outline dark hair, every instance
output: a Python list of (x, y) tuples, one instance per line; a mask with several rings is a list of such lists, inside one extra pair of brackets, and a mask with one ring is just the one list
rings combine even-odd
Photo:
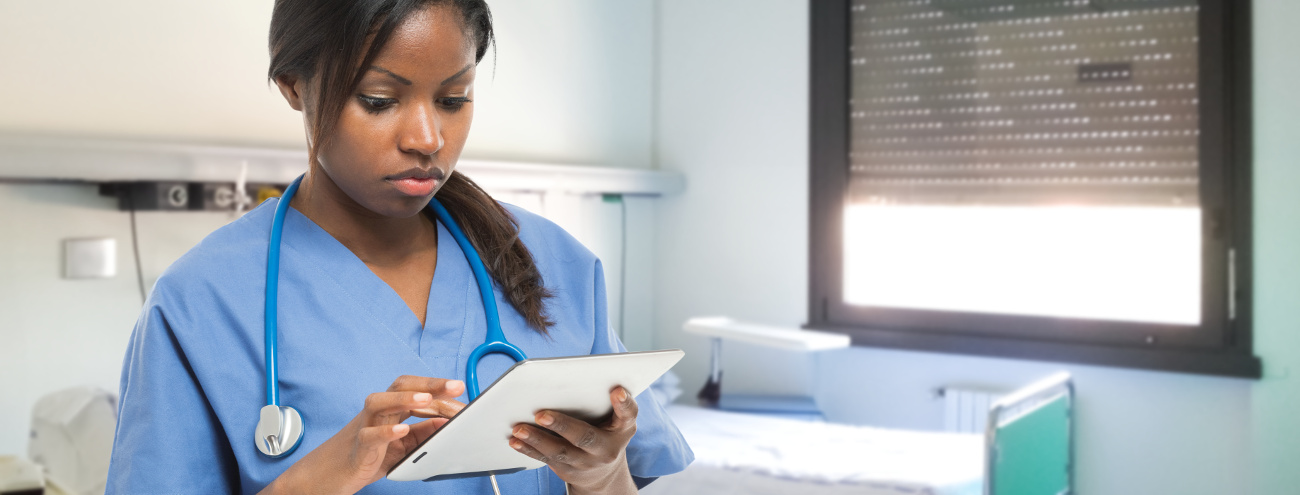
[[(461, 25), (476, 44), (475, 61), (480, 63), (494, 39), (490, 10), (484, 0), (277, 0), (274, 5), (269, 35), (270, 61), (268, 76), (272, 82), (285, 75), (316, 80), (315, 114), (310, 124), (311, 141), (309, 163), (316, 163), (319, 150), (334, 132), (343, 109), (370, 64), (384, 46), (395, 29), (412, 14), (433, 5), (449, 5), (461, 14)], [(545, 286), (531, 254), (519, 238), (518, 224), (515, 218), (464, 174), (454, 171), (436, 194), (480, 254), (491, 276), (502, 288), (504, 295), (534, 329), (544, 334), (554, 324), (545, 311), (544, 300), (554, 295)]]

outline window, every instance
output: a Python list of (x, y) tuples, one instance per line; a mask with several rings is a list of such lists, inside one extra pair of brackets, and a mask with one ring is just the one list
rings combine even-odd
[(843, 331), (857, 344), (1252, 377), (1261, 374), (1250, 341), (1248, 12), (1246, 3), (1217, 0), (816, 0), (812, 3), (811, 226), (810, 327)]

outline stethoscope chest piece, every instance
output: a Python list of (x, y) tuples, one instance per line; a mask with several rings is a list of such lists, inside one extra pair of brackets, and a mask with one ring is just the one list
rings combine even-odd
[(301, 441), (304, 433), (304, 423), (300, 414), (293, 407), (271, 405), (267, 405), (260, 409), (260, 417), (255, 432), (255, 442), (259, 451), (263, 454), (273, 458), (277, 458), (289, 455), (297, 448)]

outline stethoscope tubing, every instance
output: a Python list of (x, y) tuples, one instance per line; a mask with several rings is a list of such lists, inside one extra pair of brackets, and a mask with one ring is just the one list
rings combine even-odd
[[(474, 348), (467, 360), (466, 379), (467, 390), (471, 403), (480, 393), (477, 372), (478, 364), (485, 355), (493, 353), (506, 354), (518, 362), (526, 359), (525, 352), (507, 341), (502, 329), (492, 282), (479, 254), (460, 227), (437, 198), (431, 198), (429, 205), (433, 210), (436, 218), (445, 226), (463, 252), (474, 276), (483, 304), (487, 325), (485, 342)], [(279, 200), (274, 214), (269, 243), (265, 307), (265, 356), (267, 405), (279, 406), (278, 385), (278, 282), (283, 224), (290, 203), (304, 176), (299, 176), (286, 189)]]
[(283, 223), (292, 198), (304, 176), (299, 176), (285, 190), (276, 206), (270, 236), (267, 269), (265, 308), (265, 365), (267, 405), (279, 406), (278, 389), (278, 281)]
[(505, 354), (518, 361), (526, 359), (523, 351), (508, 342), (502, 330), (491, 279), (480, 257), (472, 244), (456, 222), (452, 218), (446, 208), (436, 198), (432, 198), (429, 204), (432, 208), (437, 219), (444, 224), (464, 253), (473, 273), (482, 300), (487, 323), (485, 342), (475, 348), (467, 359), (466, 384), (470, 402), (476, 399), (480, 392), (477, 376), (478, 363), (486, 354), (497, 353)]

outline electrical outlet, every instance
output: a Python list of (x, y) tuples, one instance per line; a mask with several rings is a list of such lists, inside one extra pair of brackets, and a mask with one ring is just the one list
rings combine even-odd
[(230, 211), (235, 209), (237, 196), (234, 183), (191, 183), (189, 186), (191, 197), (195, 199), (190, 203), (189, 209), (194, 210), (217, 211)]
[(134, 182), (132, 183), (102, 184), (100, 189), (101, 195), (117, 196), (119, 203), (119, 209), (124, 210), (150, 211), (155, 210), (186, 210), (190, 208), (191, 197), (189, 184), (182, 182)]
[(224, 185), (213, 187), (212, 194), (212, 204), (215, 208), (222, 209), (229, 209), (233, 208), (236, 202), (236, 193), (234, 186)]
[[(174, 211), (233, 211), (240, 202), (234, 183), (198, 182), (128, 182), (126, 183), (105, 183), (100, 185), (100, 195), (117, 197), (120, 210), (151, 211), (155, 210)], [(247, 184), (243, 205), (254, 208), (258, 203), (254, 196), (268, 195), (270, 191), (278, 196), (281, 186), (266, 184)]]

